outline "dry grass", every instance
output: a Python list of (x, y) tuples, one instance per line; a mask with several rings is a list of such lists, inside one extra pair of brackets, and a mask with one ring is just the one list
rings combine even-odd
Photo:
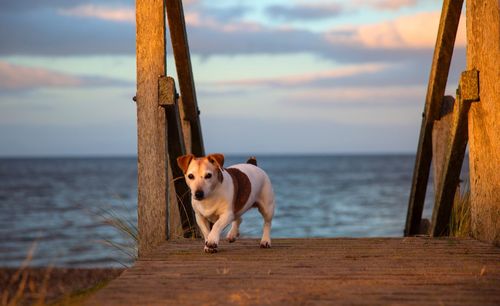
[[(30, 266), (32, 262), (37, 245), (36, 241), (30, 248), (26, 257), (19, 268), (0, 268), (0, 306), (33, 305), (80, 305), (92, 294), (103, 287), (112, 279), (119, 275), (124, 269), (89, 269), (45, 267), (35, 268)], [(132, 259), (137, 258), (137, 227), (130, 221), (121, 217), (112, 211), (108, 209), (100, 214), (104, 223), (116, 228), (129, 241), (118, 243), (108, 240), (102, 242), (126, 254)]]
[[(450, 236), (453, 237), (467, 238), (472, 236), (471, 227), (471, 216), (470, 189), (469, 185), (466, 185), (463, 191), (456, 195), (455, 198), (450, 218), (449, 229)], [(459, 192), (460, 188), (456, 191)]]
[[(94, 214), (105, 224), (117, 229), (122, 236), (126, 241), (123, 243), (116, 242), (109, 239), (102, 239), (99, 241), (106, 245), (110, 246), (129, 257), (133, 261), (137, 260), (138, 252), (138, 230), (137, 226), (134, 222), (127, 218), (119, 214), (112, 209), (101, 209)], [(124, 262), (120, 262), (123, 266), (128, 267)]]
[(52, 270), (51, 266), (45, 269), (42, 282), (40, 283), (36, 282), (32, 275), (31, 276), (29, 266), (33, 258), (34, 253), (36, 249), (36, 244), (35, 242), (29, 250), (26, 258), (18, 269), (10, 278), (6, 287), (2, 289), (0, 304), (2, 306), (6, 306), (23, 305), (28, 303), (34, 305), (45, 305), (45, 301), (47, 294), (48, 283)]

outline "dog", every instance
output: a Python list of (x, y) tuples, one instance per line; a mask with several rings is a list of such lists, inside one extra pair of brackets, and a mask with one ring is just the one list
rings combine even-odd
[(192, 203), (197, 223), (205, 241), (204, 252), (209, 253), (217, 253), (221, 232), (231, 223), (231, 227), (226, 238), (229, 242), (234, 242), (239, 235), (239, 227), (242, 221), (241, 216), (252, 207), (257, 207), (264, 219), (263, 234), (260, 243), (260, 248), (271, 248), (271, 239), (270, 235), (272, 219), (274, 215), (275, 205), (274, 193), (269, 177), (262, 169), (258, 167), (256, 159), (252, 157), (244, 164), (237, 164), (224, 169), (224, 155), (219, 153), (197, 158), (191, 154), (185, 155), (177, 158), (178, 165), (184, 174), (186, 182), (191, 191)]

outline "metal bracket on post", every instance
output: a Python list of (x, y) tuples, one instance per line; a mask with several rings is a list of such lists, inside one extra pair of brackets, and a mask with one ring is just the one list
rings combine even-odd
[(468, 140), (468, 113), (472, 102), (479, 100), (479, 73), (476, 69), (462, 72), (453, 109), (451, 126), (446, 149), (444, 162), (442, 169), (440, 183), (436, 190), (435, 201), (432, 217), (431, 229), (430, 236), (443, 236), (449, 234), (449, 223), (459, 179)]

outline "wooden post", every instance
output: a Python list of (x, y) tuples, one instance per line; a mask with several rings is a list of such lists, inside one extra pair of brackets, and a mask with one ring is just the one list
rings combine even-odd
[(163, 0), (136, 0), (136, 45), (137, 67), (137, 93), (136, 97), (137, 107), (138, 153), (138, 203), (139, 257), (144, 256), (156, 246), (167, 238), (167, 172), (166, 131), (165, 127), (166, 121), (165, 111), (158, 104), (158, 77), (165, 74), (165, 14)]
[(186, 151), (197, 156), (205, 156), (199, 112), (196, 95), (195, 85), (193, 76), (188, 42), (185, 24), (183, 8), (181, 0), (167, 0), (166, 6), (169, 28), (177, 71), (180, 90), (182, 99), (178, 102), (181, 107), (180, 113), (182, 117), (185, 139), (186, 147)]
[(443, 236), (448, 235), (450, 216), (458, 184), (468, 139), (468, 115), (471, 103), (479, 99), (478, 80), (478, 70), (472, 70), (463, 72), (460, 79), (460, 83), (457, 92), (457, 98), (453, 110), (449, 136), (445, 139), (446, 143), (445, 156), (441, 173), (437, 173), (440, 177), (436, 193), (431, 225), (431, 236)]
[(500, 244), (500, 7), (498, 0), (467, 0), (467, 69), (478, 69), (480, 76), (479, 81), (480, 101), (472, 104), (469, 115), (469, 153), (471, 196), (471, 209), (473, 233), (475, 237), (481, 240)]
[(443, 5), (438, 33), (429, 80), (419, 139), (412, 184), (409, 200), (406, 224), (404, 234), (407, 236), (418, 234), (420, 225), (432, 158), (432, 130), (434, 121), (438, 118), (440, 102), (444, 94), (459, 21), (463, 2), (463, 0), (444, 0)]

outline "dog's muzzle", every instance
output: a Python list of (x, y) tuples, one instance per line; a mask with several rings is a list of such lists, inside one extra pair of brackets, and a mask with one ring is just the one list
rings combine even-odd
[(204, 197), (204, 192), (201, 190), (197, 190), (194, 195), (196, 200), (202, 200)]

